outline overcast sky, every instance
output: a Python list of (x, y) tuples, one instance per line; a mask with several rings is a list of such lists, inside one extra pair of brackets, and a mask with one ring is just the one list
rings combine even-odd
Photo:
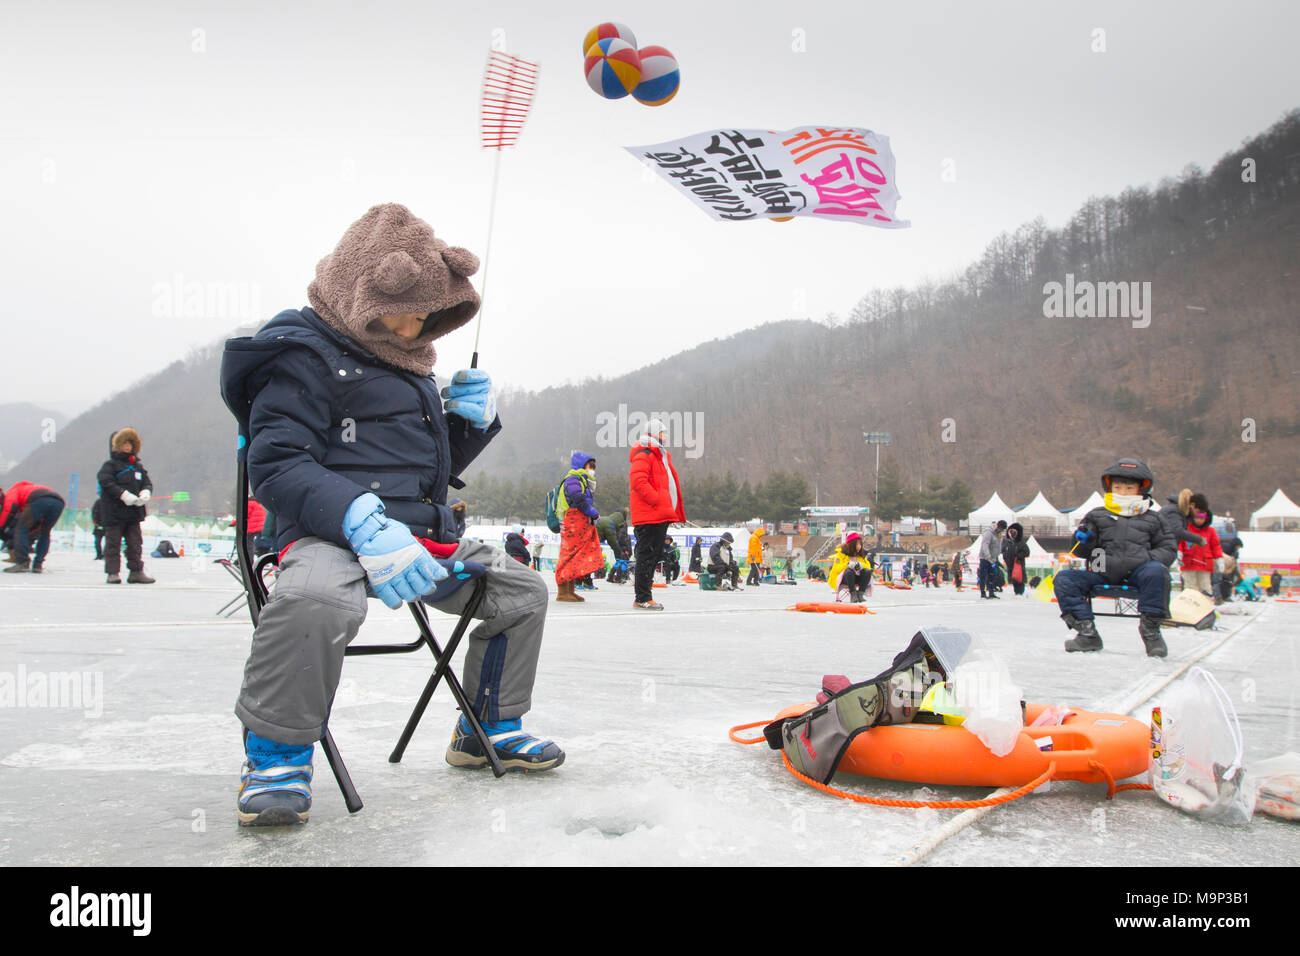
[[(503, 156), (480, 364), (500, 382), (532, 388), (626, 371), (765, 321), (846, 313), (870, 289), (945, 277), (968, 264), (997, 233), (1039, 215), (1059, 226), (1085, 198), (1155, 181), (1193, 161), (1205, 166), (1297, 105), (1300, 4), (1289, 2), (900, 3), (676, 2), (450, 4), (432, 0), (288, 3), (96, 2), (0, 3), (0, 197), (0, 312), (5, 344), (0, 399), (82, 409), (238, 326), (302, 304), (317, 261), (372, 203), (402, 201), (450, 242), (484, 253), (493, 156), (478, 143), (478, 98), (484, 63), (495, 34), (512, 53), (541, 63), (540, 91), (519, 145)], [(642, 169), (623, 149), (717, 127), (785, 128), (816, 123), (867, 127), (892, 139), (906, 231), (818, 221), (717, 223)], [(581, 40), (587, 28), (610, 18), (630, 25), (640, 43), (667, 46), (681, 63), (682, 91), (662, 108), (598, 98), (583, 81)], [(241, 293), (223, 309), (191, 315), (169, 290), (192, 283)], [(439, 375), (469, 364), (473, 325), (439, 342)], [(1105, 52), (1092, 52), (1098, 28), (1105, 30)], [(948, 159), (957, 181), (941, 178)]]

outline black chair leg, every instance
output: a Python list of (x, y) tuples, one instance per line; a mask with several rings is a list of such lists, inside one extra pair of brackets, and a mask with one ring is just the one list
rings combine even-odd
[(327, 726), (321, 738), (321, 744), (340, 790), (344, 798), (346, 807), (349, 813), (355, 814), (361, 810), (364, 805), (355, 787), (328, 728)]
[(433, 635), (423, 608), (413, 603), (411, 608), (425, 642), (429, 645), (437, 663), (389, 759), (393, 763), (399, 762), (434, 693), (439, 682), (445, 678), (449, 689), (483, 749), (496, 777), (502, 777), (506, 772), (470, 704), (459, 681), (450, 669), (454, 654), (483, 598), (486, 587), (485, 579), (479, 579), (475, 584), (475, 588), (445, 649), (440, 648)]

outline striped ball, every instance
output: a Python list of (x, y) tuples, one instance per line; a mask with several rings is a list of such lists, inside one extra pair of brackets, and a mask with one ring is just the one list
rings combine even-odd
[(601, 39), (616, 38), (623, 40), (635, 49), (637, 45), (636, 38), (630, 29), (625, 25), (613, 22), (606, 22), (598, 25), (589, 30), (583, 39), (583, 50), (584, 54)]
[(637, 51), (641, 61), (641, 81), (632, 92), (633, 97), (645, 105), (658, 106), (667, 103), (677, 94), (680, 83), (680, 72), (678, 64), (673, 56), (666, 48), (659, 46), (648, 46)]
[(619, 38), (605, 38), (597, 41), (587, 52), (585, 60), (585, 72), (588, 84), (595, 92), (608, 99), (617, 99), (628, 95), (641, 81), (640, 59), (635, 48)]

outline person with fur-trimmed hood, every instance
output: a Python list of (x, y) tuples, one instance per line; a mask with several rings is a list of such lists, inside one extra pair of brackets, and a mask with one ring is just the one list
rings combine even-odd
[(1089, 599), (1093, 591), (1102, 584), (1126, 585), (1138, 592), (1139, 634), (1150, 657), (1166, 657), (1168, 651), (1159, 630), (1164, 617), (1168, 569), (1176, 555), (1175, 538), (1152, 508), (1153, 501), (1149, 493), (1155, 479), (1144, 461), (1124, 457), (1104, 471), (1101, 480), (1106, 502), (1085, 515), (1075, 533), (1076, 544), (1072, 552), (1087, 562), (1087, 570), (1066, 570), (1054, 576), (1054, 589), (1064, 623), (1078, 635), (1064, 643), (1067, 652), (1094, 652), (1102, 650), (1102, 642), (1094, 623)]
[[(465, 642), (462, 687), (506, 770), (544, 771), (561, 765), (565, 753), (553, 742), (522, 731), (521, 718), (530, 710), (548, 603), (547, 588), (541, 577), (484, 542), (464, 537), (464, 507), (448, 500), (448, 487), (463, 488), (459, 476), (501, 430), (491, 378), (480, 368), (459, 369), (441, 391), (433, 375), (436, 340), (473, 320), (481, 301), (470, 280), (480, 263), (470, 250), (450, 245), (402, 204), (388, 203), (371, 207), (319, 262), (306, 294), (311, 306), (282, 311), (254, 335), (227, 340), (221, 369), (221, 393), (246, 439), (247, 468), (252, 492), (276, 517), (277, 548), (282, 556), (277, 584), (259, 618), (235, 711), (243, 726), (245, 761), (236, 808), (240, 825), (296, 825), (310, 814), (313, 744), (321, 738), (342, 672), (345, 651), (367, 617), (367, 597), (376, 596), (392, 609), (424, 599), (444, 613), (461, 614), (475, 589), (465, 586), (438, 597), (437, 585), (465, 561), (484, 565), (485, 593)], [(463, 715), (456, 720), (444, 759), (454, 767), (486, 768), (490, 758)]]
[(110, 440), (110, 457), (100, 468), (97, 478), (101, 494), (101, 513), (105, 532), (104, 561), (108, 584), (121, 584), (120, 571), (122, 552), (122, 541), (126, 542), (127, 583), (154, 584), (154, 579), (144, 573), (141, 523), (147, 515), (147, 505), (152, 493), (152, 482), (139, 456), (142, 446), (140, 435), (134, 428), (127, 427), (114, 432)]
[[(1023, 526), (1016, 521), (1007, 526), (1005, 537), (1001, 545), (1001, 557), (1007, 573), (1007, 579), (1012, 583), (1014, 594), (1019, 596), (1025, 593), (1026, 570), (1025, 562), (1031, 552), (1024, 538)], [(1017, 580), (1016, 570), (1019, 566), (1019, 580)]]

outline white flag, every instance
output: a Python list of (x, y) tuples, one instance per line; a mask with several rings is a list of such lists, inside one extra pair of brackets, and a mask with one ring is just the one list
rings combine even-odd
[(911, 223), (895, 218), (895, 208), (900, 197), (895, 178), (895, 164), (888, 137), (862, 128), (806, 126), (783, 131), (726, 129), (705, 131), (661, 144), (625, 148), (641, 161), (656, 169), (661, 176), (716, 220), (782, 219), (799, 216), (854, 222), (885, 228), (907, 228)]

